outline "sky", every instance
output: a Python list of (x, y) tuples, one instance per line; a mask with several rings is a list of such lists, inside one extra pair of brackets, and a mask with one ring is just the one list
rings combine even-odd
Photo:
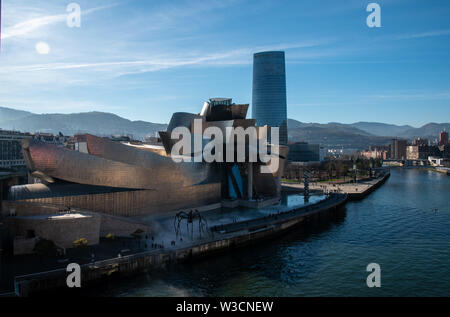
[(67, 21), (69, 0), (1, 0), (0, 106), (40, 113), (68, 113), (92, 111), (111, 112), (131, 120), (167, 123), (173, 112), (182, 111), (199, 113), (204, 101), (212, 97), (231, 97), (235, 103), (252, 103), (252, 59), (255, 52), (270, 50), (284, 50), (286, 55), (288, 117), (304, 122), (342, 122), (373, 121), (418, 127), (429, 122), (450, 122), (450, 2), (446, 0), (378, 0), (381, 10), (381, 27), (369, 28), (366, 23), (368, 1), (360, 0), (337, 1), (333, 0), (205, 0), (201, 1), (187, 0), (162, 1), (144, 0), (75, 0), (81, 9), (80, 27), (69, 27)]

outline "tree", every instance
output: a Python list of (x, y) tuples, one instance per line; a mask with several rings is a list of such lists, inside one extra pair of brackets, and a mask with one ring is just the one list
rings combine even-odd
[(75, 240), (73, 243), (74, 247), (76, 248), (80, 248), (84, 247), (88, 245), (88, 243), (87, 239), (83, 238), (82, 238)]
[(347, 169), (348, 169), (346, 165), (347, 164), (341, 163), (339, 166), (338, 171), (339, 169), (339, 174), (340, 176), (344, 176), (344, 181), (345, 183), (345, 178), (347, 173)]
[(34, 248), (33, 251), (35, 251), (38, 255), (43, 256), (52, 256), (56, 255), (57, 251), (57, 247), (53, 241), (41, 238), (40, 238), (38, 242), (36, 243)]
[(106, 239), (111, 240), (115, 240), (115, 235), (111, 233), (108, 233), (105, 237)]
[(328, 164), (328, 174), (330, 181), (333, 177), (333, 172), (336, 168), (335, 169), (335, 164), (331, 162), (329, 163)]

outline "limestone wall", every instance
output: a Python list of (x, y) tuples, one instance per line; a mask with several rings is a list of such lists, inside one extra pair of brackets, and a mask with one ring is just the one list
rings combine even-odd
[(3, 208), (2, 209), (2, 214), (6, 217), (11, 216), (11, 213), (13, 213), (13, 216), (27, 216), (49, 214), (57, 213), (64, 208), (60, 207), (62, 206), (58, 206), (47, 204), (43, 204), (33, 203), (25, 201), (3, 201), (2, 204)]
[(136, 232), (139, 229), (143, 231), (143, 235), (151, 234), (151, 229), (148, 225), (137, 222), (130, 221), (126, 218), (113, 216), (102, 214), (101, 219), (100, 236), (104, 237), (108, 234), (112, 234), (117, 237), (130, 237), (132, 233)]
[(87, 215), (86, 217), (69, 219), (61, 219), (55, 220), (43, 218), (25, 217), (11, 217), (7, 219), (9, 226), (11, 236), (26, 236), (29, 230), (33, 230), (36, 237), (40, 237), (46, 239), (51, 240), (57, 245), (65, 248), (69, 248), (73, 247), (73, 242), (78, 239), (84, 238), (88, 241), (88, 245), (94, 245), (99, 243), (101, 217), (97, 215)]

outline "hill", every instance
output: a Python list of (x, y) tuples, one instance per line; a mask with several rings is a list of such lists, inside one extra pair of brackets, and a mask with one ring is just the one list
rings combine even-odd
[[(47, 132), (55, 134), (61, 132), (66, 135), (72, 135), (78, 133), (90, 133), (95, 135), (104, 136), (115, 134), (123, 134), (132, 135), (137, 139), (142, 139), (146, 136), (153, 135), (158, 131), (166, 129), (167, 125), (163, 124), (141, 121), (131, 121), (111, 113), (99, 112), (91, 112), (68, 114), (35, 114), (30, 112), (0, 107), (0, 128), (17, 130), (25, 132)], [(450, 123), (430, 123), (418, 128), (405, 125), (401, 126), (375, 122), (358, 122), (350, 124), (345, 124), (333, 122), (325, 124), (301, 122), (293, 119), (288, 119), (288, 126), (289, 140), (294, 142), (303, 141), (311, 143), (318, 143), (326, 147), (338, 147), (358, 149), (366, 149), (370, 145), (387, 145), (393, 137), (405, 138), (411, 140), (416, 137), (427, 138), (434, 141), (442, 130), (450, 131)]]
[(440, 132), (444, 130), (446, 131), (450, 131), (450, 123), (429, 123), (419, 128), (415, 128), (409, 129), (405, 131), (400, 135), (405, 138), (411, 139), (419, 137), (423, 138), (427, 138), (431, 140), (438, 139), (439, 135)]
[(390, 141), (391, 137), (382, 137), (373, 135), (365, 131), (361, 130), (349, 125), (337, 123), (322, 124), (312, 123), (302, 123), (292, 119), (288, 121), (288, 128), (289, 140), (293, 142), (304, 141), (310, 143), (317, 143), (327, 148), (341, 148), (364, 149), (373, 144), (380, 145), (387, 145)]
[(403, 134), (406, 130), (415, 129), (411, 126), (407, 125), (398, 126), (398, 125), (374, 122), (357, 122), (349, 125), (351, 126), (377, 136), (399, 136)]
[(141, 139), (148, 135), (152, 135), (161, 130), (165, 130), (168, 125), (141, 121), (134, 121), (128, 120), (114, 114), (102, 112), (92, 112), (69, 114), (35, 114), (28, 112), (5, 108), (0, 107), (0, 128), (5, 129), (13, 129), (26, 132), (46, 132), (56, 134), (60, 132), (66, 135), (72, 135), (78, 133), (90, 133), (95, 135), (104, 136), (115, 134), (130, 134), (137, 139)]

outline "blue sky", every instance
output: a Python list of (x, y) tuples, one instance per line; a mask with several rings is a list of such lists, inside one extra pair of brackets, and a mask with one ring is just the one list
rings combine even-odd
[[(373, 1), (353, 0), (340, 1), (310, 0), (277, 1), (273, 0), (172, 1), (132, 0), (76, 0), (82, 9), (81, 28), (69, 28), (66, 24), (66, 7), (72, 0), (2, 0), (2, 50), (0, 56), (0, 105), (40, 113), (71, 113), (97, 110), (111, 112), (132, 120), (168, 122), (172, 113), (178, 111), (199, 112), (203, 101), (211, 97), (232, 97), (237, 103), (251, 103), (252, 67), (252, 53), (266, 50), (284, 50), (286, 54), (288, 116), (303, 122), (341, 122), (372, 121), (419, 126), (429, 122), (450, 122), (450, 2), (446, 0), (377, 0), (381, 7), (381, 28), (369, 28), (366, 24), (366, 6)], [(40, 42), (48, 43), (49, 54), (39, 54), (35, 45)]]

